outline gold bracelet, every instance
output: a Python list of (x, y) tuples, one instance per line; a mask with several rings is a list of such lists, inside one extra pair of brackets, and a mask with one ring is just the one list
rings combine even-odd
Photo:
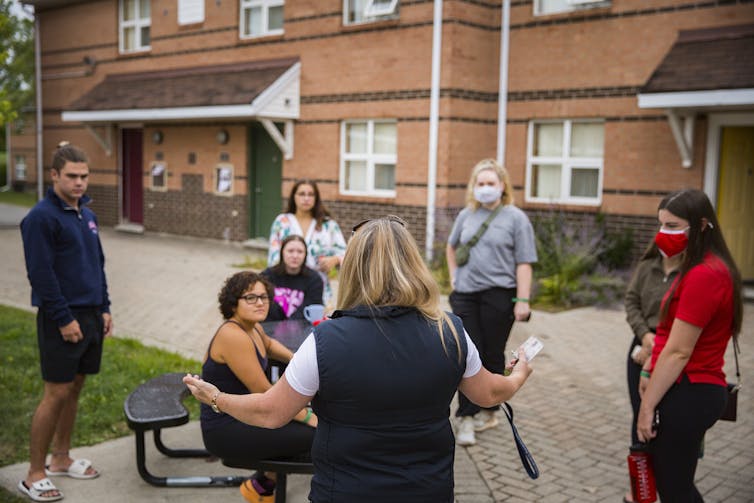
[(210, 405), (212, 409), (215, 413), (222, 413), (217, 404), (217, 400), (222, 392), (218, 390), (213, 397), (211, 401)]

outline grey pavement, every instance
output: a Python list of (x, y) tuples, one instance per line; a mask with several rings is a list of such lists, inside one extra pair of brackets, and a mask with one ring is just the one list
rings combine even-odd
[[(477, 435), (476, 446), (456, 449), (455, 481), (457, 503), (511, 502), (620, 501), (628, 485), (626, 458), (629, 441), (629, 406), (625, 380), (625, 360), (631, 334), (620, 309), (583, 308), (557, 313), (535, 311), (529, 324), (516, 324), (508, 347), (513, 348), (531, 334), (543, 339), (544, 349), (532, 364), (535, 373), (512, 401), (518, 429), (542, 471), (539, 480), (529, 480), (520, 464), (507, 421), (501, 416), (501, 426)], [(103, 228), (101, 236), (106, 255), (116, 335), (129, 337), (200, 360), (220, 319), (215, 298), (224, 278), (238, 270), (235, 266), (256, 253), (233, 243), (150, 234), (130, 235)], [(190, 503), (219, 498), (242, 501), (237, 488), (156, 488), (142, 481), (136, 472), (134, 437), (130, 436), (72, 451), (75, 456), (91, 458), (104, 474), (96, 480), (84, 481), (57, 478), (56, 482), (71, 502), (179, 501)], [(718, 422), (707, 435), (705, 457), (699, 463), (696, 482), (708, 502), (754, 502), (754, 425), (751, 387), (742, 388), (739, 399), (739, 421), (735, 423)], [(0, 229), (0, 304), (29, 309), (29, 287), (25, 276), (21, 242), (17, 229)], [(147, 466), (157, 475), (229, 475), (240, 471), (197, 459), (169, 459), (159, 454), (147, 440)], [(165, 443), (175, 447), (201, 447), (198, 425), (194, 420), (189, 425), (164, 430)], [(749, 347), (754, 321), (754, 303), (745, 305), (742, 375), (749, 376), (754, 368), (754, 354)], [(28, 467), (27, 462), (0, 468), (0, 485), (13, 491)], [(291, 476), (287, 501), (299, 503), (307, 502), (309, 476)], [(729, 351), (725, 370), (733, 377), (733, 358)]]
[(26, 208), (18, 206), (0, 203), (0, 228), (17, 228), (19, 223), (28, 212), (30, 208)]

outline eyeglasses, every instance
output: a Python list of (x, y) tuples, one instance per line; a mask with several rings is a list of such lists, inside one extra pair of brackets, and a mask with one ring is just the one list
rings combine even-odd
[(390, 222), (394, 222), (399, 224), (405, 228), (407, 223), (401, 218), (395, 215), (387, 215), (387, 216), (375, 219), (367, 219), (360, 222), (353, 227), (351, 235), (353, 236), (361, 227), (370, 222), (376, 220), (387, 220)]
[(253, 305), (260, 301), (264, 304), (268, 303), (270, 297), (267, 295), (248, 294), (240, 297), (239, 300), (242, 299), (249, 305)]

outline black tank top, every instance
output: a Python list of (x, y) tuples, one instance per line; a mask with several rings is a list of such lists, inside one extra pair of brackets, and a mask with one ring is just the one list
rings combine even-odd
[[(239, 323), (233, 320), (228, 320), (220, 326), (210, 342), (207, 352), (207, 357), (202, 367), (202, 379), (212, 383), (220, 390), (225, 393), (232, 394), (250, 394), (250, 391), (244, 384), (232, 371), (228, 365), (223, 363), (218, 363), (211, 358), (211, 348), (215, 338), (220, 329), (227, 323), (233, 323), (244, 329)], [(200, 407), (200, 418), (201, 426), (203, 431), (209, 431), (236, 420), (225, 413), (218, 414), (213, 411), (210, 406), (202, 403)], [(262, 356), (252, 340), (259, 363), (263, 370), (266, 371), (268, 363), (268, 359)]]

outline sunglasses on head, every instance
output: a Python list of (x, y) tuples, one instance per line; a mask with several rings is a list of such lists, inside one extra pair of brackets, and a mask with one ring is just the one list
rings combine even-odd
[(351, 235), (353, 236), (358, 230), (366, 224), (372, 221), (379, 220), (386, 220), (390, 222), (394, 222), (399, 224), (405, 228), (407, 223), (401, 218), (395, 215), (387, 215), (387, 216), (374, 219), (367, 219), (360, 222), (353, 226)]

